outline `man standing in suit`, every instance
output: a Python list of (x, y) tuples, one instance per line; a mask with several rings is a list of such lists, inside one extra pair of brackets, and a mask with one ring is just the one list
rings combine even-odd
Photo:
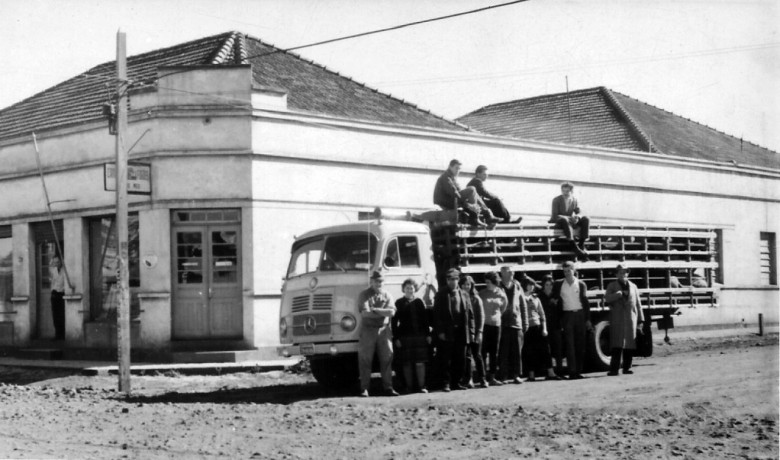
[(573, 261), (565, 261), (562, 266), (564, 274), (564, 278), (555, 281), (550, 301), (560, 309), (563, 334), (570, 380), (583, 379), (582, 373), (586, 348), (586, 333), (592, 330), (589, 311), (589, 303), (586, 295), (587, 287), (584, 282), (576, 278), (576, 269)]
[[(511, 217), (509, 212), (501, 199), (497, 196), (491, 193), (485, 188), (484, 183), (488, 177), (487, 167), (484, 165), (480, 165), (476, 168), (475, 175), (467, 185), (469, 187), (473, 187), (489, 209), (492, 211), (493, 215), (504, 223), (511, 223)], [(514, 222), (518, 223), (522, 220), (522, 216)]]
[[(573, 191), (574, 185), (570, 182), (564, 182), (561, 186), (561, 194), (553, 199), (552, 204), (551, 216), (548, 222), (553, 223), (559, 228), (563, 230), (566, 237), (571, 243), (574, 251), (578, 257), (587, 260), (587, 253), (585, 249), (585, 244), (589, 237), (589, 218), (581, 214), (577, 198), (573, 196)], [(579, 240), (575, 240), (574, 231), (575, 227), (579, 229)]]
[(617, 376), (622, 354), (623, 360), (623, 374), (632, 374), (631, 367), (634, 350), (636, 349), (636, 330), (644, 320), (639, 296), (636, 285), (628, 279), (629, 269), (620, 263), (615, 271), (617, 279), (608, 285), (605, 294), (605, 301), (610, 305), (610, 336), (611, 358), (609, 376)]
[(446, 274), (446, 287), (438, 292), (434, 300), (433, 313), (433, 327), (438, 339), (437, 348), (437, 359), (444, 384), (443, 391), (448, 392), (452, 389), (467, 389), (459, 383), (465, 373), (466, 351), (469, 340), (469, 331), (474, 329), (474, 318), (469, 296), (459, 288), (459, 282), (460, 272), (456, 269), (449, 269)]

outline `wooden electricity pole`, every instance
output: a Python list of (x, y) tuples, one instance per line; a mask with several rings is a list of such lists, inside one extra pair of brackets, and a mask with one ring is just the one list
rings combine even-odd
[(127, 78), (126, 55), (126, 34), (119, 30), (117, 34), (117, 52), (116, 63), (117, 77), (116, 88), (117, 96), (116, 155), (116, 220), (117, 242), (119, 300), (117, 308), (117, 329), (118, 379), (119, 391), (129, 395), (131, 390), (130, 383), (130, 304), (128, 254), (128, 155), (125, 149), (125, 138), (127, 134), (127, 93), (129, 85)]

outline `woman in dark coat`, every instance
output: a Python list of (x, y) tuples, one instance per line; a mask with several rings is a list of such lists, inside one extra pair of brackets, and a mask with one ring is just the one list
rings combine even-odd
[[(469, 388), (473, 388), (475, 383), (481, 388), (487, 388), (488, 384), (486, 380), (484, 362), (482, 358), (481, 348), (484, 322), (484, 311), (481, 299), (476, 290), (475, 283), (472, 277), (464, 274), (459, 281), (460, 288), (469, 295), (471, 303), (474, 320), (474, 328), (469, 330), (469, 342), (467, 350), (467, 359), (466, 374), (464, 378), (465, 386)], [(472, 379), (472, 361), (476, 377)]]
[(422, 300), (414, 296), (418, 288), (417, 284), (411, 277), (403, 282), (402, 289), (404, 296), (396, 301), (395, 305), (397, 310), (391, 321), (396, 353), (400, 353), (404, 377), (407, 391), (412, 391), (413, 385), (413, 368), (416, 373), (419, 392), (427, 393), (426, 384), (426, 363), (428, 362), (429, 348), (431, 341), (428, 313)]
[(554, 281), (552, 275), (546, 275), (542, 280), (542, 287), (537, 294), (544, 310), (548, 334), (548, 339), (551, 355), (555, 361), (555, 370), (557, 375), (562, 376), (562, 371), (563, 347), (562, 340), (562, 329), (560, 317), (560, 305), (556, 305), (552, 304), (551, 299)]

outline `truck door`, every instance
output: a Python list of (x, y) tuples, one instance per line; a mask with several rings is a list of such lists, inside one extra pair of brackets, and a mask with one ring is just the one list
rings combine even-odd
[(385, 250), (383, 261), (383, 267), (386, 271), (386, 276), (385, 287), (396, 299), (402, 296), (402, 292), (401, 287), (404, 280), (408, 278), (414, 279), (420, 287), (424, 285), (424, 275), (420, 264), (419, 242), (417, 236), (413, 235), (406, 236), (397, 236), (388, 240)]

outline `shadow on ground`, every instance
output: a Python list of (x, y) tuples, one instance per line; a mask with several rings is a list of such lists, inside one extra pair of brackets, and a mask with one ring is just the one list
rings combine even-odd
[(81, 375), (81, 370), (69, 370), (35, 369), (7, 366), (0, 366), (0, 384), (26, 385), (49, 380), (77, 375)]
[(207, 392), (170, 392), (152, 396), (132, 395), (122, 400), (131, 403), (158, 404), (173, 403), (206, 403), (229, 404), (291, 404), (296, 402), (356, 396), (356, 390), (348, 388), (340, 389), (334, 389), (326, 388), (316, 383), (306, 383), (304, 384), (293, 384), (247, 388), (238, 388), (234, 389), (224, 388)]

